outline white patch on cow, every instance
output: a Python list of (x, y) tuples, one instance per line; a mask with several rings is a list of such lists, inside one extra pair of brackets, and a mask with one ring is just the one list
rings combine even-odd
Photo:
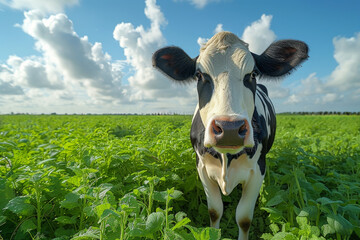
[[(200, 115), (206, 129), (204, 142), (206, 147), (210, 147), (214, 145), (214, 140), (210, 137), (211, 123), (212, 119), (218, 116), (222, 116), (235, 117), (240, 120), (246, 120), (249, 124), (248, 130), (249, 134), (245, 140), (245, 145), (249, 147), (254, 146), (253, 131), (251, 121), (254, 109), (254, 105), (253, 94), (250, 89), (244, 86), (243, 80), (246, 74), (251, 73), (255, 65), (255, 62), (250, 52), (246, 43), (239, 39), (236, 35), (226, 32), (222, 32), (217, 34), (207, 42), (205, 46), (201, 48), (200, 54), (197, 60), (197, 67), (201, 72), (206, 73), (211, 76), (213, 83), (213, 91), (211, 99), (205, 106), (200, 109)], [(238, 152), (242, 149), (237, 149)]]
[(233, 159), (228, 167), (228, 160), (225, 154), (221, 154), (222, 162), (214, 157), (207, 153), (203, 157), (197, 153), (199, 157), (199, 163), (198, 167), (206, 169), (207, 176), (211, 179), (216, 182), (224, 195), (229, 195), (238, 184), (246, 184), (248, 181), (251, 172), (253, 172), (261, 174), (257, 161), (260, 156), (262, 148), (262, 144), (260, 142), (253, 157), (249, 158), (246, 154), (243, 154), (236, 159)]

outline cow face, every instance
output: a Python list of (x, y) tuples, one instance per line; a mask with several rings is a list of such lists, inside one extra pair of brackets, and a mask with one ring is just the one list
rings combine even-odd
[(198, 99), (198, 108), (205, 130), (203, 142), (205, 147), (214, 148), (217, 152), (235, 154), (239, 152), (245, 147), (252, 147), (254, 143), (252, 126), (251, 122), (255, 106), (256, 78), (257, 74), (270, 77), (279, 77), (289, 72), (307, 58), (308, 47), (303, 42), (292, 40), (279, 41), (274, 43), (261, 55), (252, 54), (248, 49), (248, 45), (233, 34), (228, 32), (221, 32), (212, 37), (205, 46), (201, 48), (199, 56), (193, 60), (181, 49), (176, 47), (169, 47), (158, 50), (153, 56), (153, 65), (172, 79), (178, 81), (197, 81)]
[(245, 147), (251, 147), (254, 145), (253, 132), (251, 124), (251, 120), (254, 110), (254, 103), (256, 86), (255, 71), (255, 61), (248, 49), (247, 44), (240, 40), (237, 36), (224, 32), (214, 36), (201, 50), (196, 62), (196, 69), (195, 76), (198, 82), (197, 86), (199, 101), (199, 108), (201, 119), (205, 127), (204, 145), (209, 148), (212, 147), (218, 152), (223, 153), (236, 153), (240, 151)]

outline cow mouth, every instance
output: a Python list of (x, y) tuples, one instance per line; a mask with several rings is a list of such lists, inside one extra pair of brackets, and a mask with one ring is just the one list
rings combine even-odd
[(226, 153), (232, 154), (236, 154), (242, 151), (245, 147), (243, 146), (213, 146), (212, 148), (217, 152), (221, 153), (222, 154), (228, 154)]

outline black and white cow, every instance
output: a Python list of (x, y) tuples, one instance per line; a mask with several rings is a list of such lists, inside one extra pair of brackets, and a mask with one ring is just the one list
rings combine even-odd
[(304, 42), (293, 40), (283, 40), (272, 43), (260, 56), (249, 51), (247, 44), (230, 32), (220, 32), (211, 38), (201, 49), (198, 57), (192, 59), (181, 49), (177, 47), (165, 47), (155, 52), (153, 56), (153, 65), (174, 80), (182, 82), (197, 81), (198, 103), (193, 118), (190, 137), (193, 147), (197, 154), (197, 169), (206, 194), (211, 226), (219, 228), (219, 223), (223, 213), (223, 205), (221, 193), (225, 195), (229, 195), (238, 184), (242, 184), (242, 196), (236, 210), (236, 221), (239, 227), (239, 239), (247, 239), (255, 205), (265, 174), (265, 157), (272, 145), (275, 137), (276, 121), (274, 108), (268, 96), (266, 87), (257, 83), (256, 77), (278, 78), (292, 71), (302, 62), (308, 58), (308, 47)]

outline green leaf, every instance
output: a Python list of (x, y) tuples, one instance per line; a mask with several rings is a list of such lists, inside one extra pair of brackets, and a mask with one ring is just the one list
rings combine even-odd
[(314, 236), (319, 237), (321, 233), (319, 228), (316, 226), (311, 226), (311, 234)]
[(100, 231), (99, 229), (94, 227), (90, 227), (89, 229), (85, 229), (81, 231), (75, 236), (72, 238), (70, 239), (73, 240), (83, 240), (96, 239), (100, 239)]
[(80, 195), (76, 193), (71, 192), (65, 195), (65, 200), (64, 200), (59, 204), (63, 207), (67, 209), (72, 209), (80, 206), (78, 202)]
[(70, 216), (61, 216), (56, 218), (55, 217), (55, 221), (56, 221), (63, 224), (76, 224), (77, 220), (76, 221), (76, 216), (68, 217)]
[(199, 239), (204, 240), (219, 240), (221, 237), (221, 231), (220, 229), (210, 228), (208, 227), (204, 229), (201, 232), (201, 238)]
[(321, 230), (323, 234), (324, 237), (325, 235), (325, 238), (328, 234), (332, 234), (335, 233), (335, 229), (330, 225), (328, 224), (324, 224), (321, 228)]
[(166, 202), (166, 201), (168, 197), (168, 191), (169, 193), (170, 199), (175, 199), (179, 198), (182, 194), (182, 192), (177, 190), (170, 189), (170, 190), (158, 192), (159, 191), (154, 191), (154, 195), (153, 196), (154, 200), (161, 202)]
[(161, 202), (166, 202), (167, 196), (167, 191), (163, 191), (159, 192), (158, 191), (154, 191), (153, 198), (155, 200)]
[(129, 231), (129, 235), (133, 237), (145, 237), (147, 234), (148, 233), (146, 229), (146, 225), (142, 223), (138, 223), (134, 228)]
[(273, 238), (270, 239), (272, 240), (299, 240), (299, 238), (293, 234), (292, 233), (284, 232), (280, 232), (276, 234), (275, 234)]
[(306, 207), (302, 209), (298, 215), (300, 217), (308, 217), (312, 219), (315, 218), (318, 211), (317, 207), (313, 206), (306, 206)]
[(334, 204), (341, 204), (344, 202), (340, 200), (334, 201), (328, 198), (324, 197), (321, 198), (317, 198), (319, 199), (315, 200), (323, 205)]
[(35, 208), (33, 205), (29, 204), (30, 200), (31, 199), (27, 196), (19, 196), (10, 200), (6, 206), (5, 206), (4, 210), (8, 210), (20, 216), (30, 216), (34, 213), (35, 209)]
[(1, 216), (0, 214), (0, 226), (4, 224), (5, 224), (7, 217), (5, 216)]
[(148, 217), (146, 223), (146, 232), (150, 234), (155, 232), (161, 229), (163, 224), (165, 220), (165, 215), (161, 212), (152, 212)]
[(174, 230), (178, 228), (180, 228), (186, 225), (192, 221), (188, 218), (183, 218), (182, 220), (176, 223), (176, 225), (171, 229)]
[(99, 219), (100, 218), (101, 218), (102, 215), (105, 210), (110, 209), (111, 205), (110, 203), (103, 203), (105, 204), (101, 204), (95, 207), (95, 211)]
[(344, 212), (354, 213), (355, 214), (359, 214), (360, 212), (360, 206), (355, 204), (350, 204), (346, 205), (346, 206), (342, 208)]
[(307, 217), (303, 217), (299, 216), (295, 218), (297, 219), (296, 220), (301, 230), (302, 229), (306, 229), (307, 225), (308, 227), (308, 222)]
[(113, 185), (109, 183), (106, 183), (102, 184), (99, 186), (100, 188), (99, 198), (101, 199), (105, 199), (103, 198), (105, 197), (107, 192), (111, 190), (113, 187)]
[(221, 238), (221, 231), (222, 230), (209, 227), (202, 229), (197, 228), (189, 225), (185, 226), (189, 229), (196, 240), (217, 240)]
[(280, 228), (279, 227), (276, 223), (273, 223), (269, 225), (269, 227), (273, 233), (273, 234), (277, 234), (275, 233), (279, 232)]
[(177, 222), (179, 222), (184, 218), (188, 215), (187, 214), (183, 212), (178, 212), (177, 214), (176, 212), (175, 218)]
[(284, 201), (283, 196), (282, 194), (276, 194), (274, 197), (267, 201), (265, 206), (268, 207), (272, 207), (277, 205), (283, 202)]
[(178, 240), (185, 240), (189, 239), (187, 236), (187, 238), (182, 235), (181, 234), (169, 229), (166, 229), (165, 231), (165, 235), (167, 238), (165, 239)]
[(35, 218), (31, 218), (26, 220), (21, 224), (20, 229), (23, 232), (29, 232), (37, 228), (34, 222), (37, 220)]
[(338, 233), (342, 235), (350, 236), (354, 228), (354, 227), (350, 222), (340, 215), (337, 215), (331, 214), (327, 216), (327, 221), (330, 226), (334, 229), (336, 233)]
[(117, 220), (121, 220), (122, 218), (122, 216), (116, 211), (114, 211), (110, 209), (106, 209), (106, 211), (105, 209), (100, 219), (101, 222), (103, 219), (108, 217), (111, 216), (115, 217)]

